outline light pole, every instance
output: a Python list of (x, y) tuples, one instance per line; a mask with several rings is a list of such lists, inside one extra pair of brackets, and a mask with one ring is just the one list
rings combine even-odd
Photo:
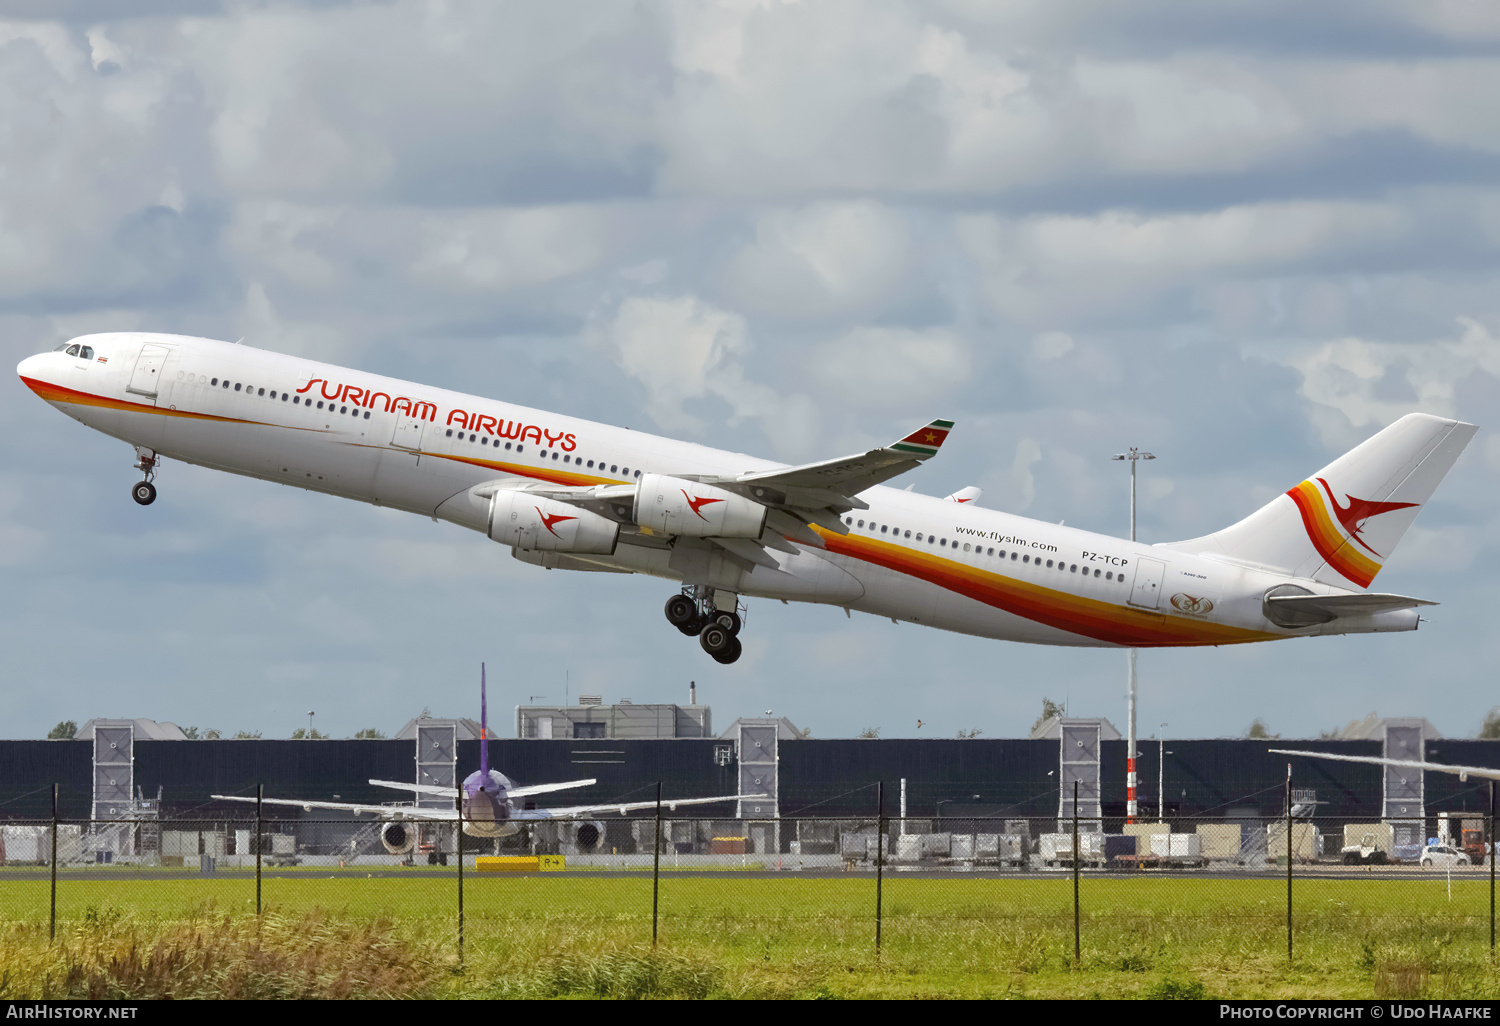
[[(1137, 697), (1136, 648), (1128, 650), (1128, 726), (1127, 749), (1127, 821), (1133, 823), (1138, 812), (1137, 787), (1136, 713)], [(1130, 542), (1136, 542), (1136, 465), (1138, 461), (1155, 459), (1154, 454), (1142, 452), (1133, 446), (1127, 453), (1116, 454), (1112, 459), (1130, 462)]]
[(1164, 812), (1164, 791), (1163, 787), (1164, 771), (1164, 757), (1167, 753), (1164, 748), (1164, 738), (1165, 728), (1168, 724), (1164, 722), (1160, 724), (1158, 773), (1158, 821), (1165, 823)]
[(307, 739), (312, 740), (314, 735), (313, 726), (313, 718), (315, 714), (315, 711), (309, 710), (307, 714), (309, 718), (309, 723), (307, 735)]

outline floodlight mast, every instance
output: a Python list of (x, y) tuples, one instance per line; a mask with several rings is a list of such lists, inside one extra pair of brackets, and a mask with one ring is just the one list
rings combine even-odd
[[(1137, 676), (1136, 669), (1137, 649), (1131, 648), (1128, 652), (1127, 802), (1127, 822), (1134, 823), (1138, 813), (1137, 760), (1138, 754), (1136, 748)], [(1138, 461), (1155, 459), (1154, 455), (1132, 446), (1128, 452), (1114, 455), (1113, 460), (1128, 461), (1130, 469), (1130, 541), (1136, 542), (1136, 465)]]

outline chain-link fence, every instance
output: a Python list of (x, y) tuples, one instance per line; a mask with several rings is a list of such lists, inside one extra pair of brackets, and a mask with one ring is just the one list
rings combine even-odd
[(323, 910), (402, 923), (454, 943), (586, 932), (630, 943), (685, 942), (764, 951), (917, 948), (960, 959), (1000, 941), (1019, 951), (1107, 952), (1126, 961), (1143, 945), (1174, 944), (1292, 956), (1319, 946), (1431, 941), (1478, 951), (1495, 944), (1493, 822), (1489, 814), (1357, 823), (1293, 815), (1142, 822), (882, 816), (859, 818), (710, 819), (681, 816), (664, 806), (660, 816), (599, 815), (585, 820), (506, 824), (491, 836), (461, 834), (455, 823), (391, 818), (265, 815), (258, 819), (80, 821), (12, 820), (0, 825), (0, 921), (63, 926), (128, 911), (154, 918)]

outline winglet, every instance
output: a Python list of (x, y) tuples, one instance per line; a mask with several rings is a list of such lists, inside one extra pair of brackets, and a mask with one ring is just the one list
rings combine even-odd
[(954, 426), (952, 421), (938, 419), (887, 447), (893, 450), (911, 454), (923, 460), (935, 455)]

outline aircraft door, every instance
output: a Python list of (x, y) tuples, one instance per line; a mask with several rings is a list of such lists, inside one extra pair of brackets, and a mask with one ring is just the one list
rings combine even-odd
[(392, 445), (420, 453), (422, 446), (422, 440), (426, 422), (424, 419), (403, 414), (399, 416), (393, 432)]
[(1164, 575), (1165, 564), (1157, 560), (1140, 558), (1137, 562), (1135, 576), (1129, 600), (1130, 604), (1149, 609), (1155, 609), (1159, 607), (1161, 588)]
[(127, 388), (128, 392), (155, 399), (158, 391), (162, 368), (170, 351), (169, 347), (145, 343), (138, 358)]

